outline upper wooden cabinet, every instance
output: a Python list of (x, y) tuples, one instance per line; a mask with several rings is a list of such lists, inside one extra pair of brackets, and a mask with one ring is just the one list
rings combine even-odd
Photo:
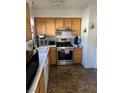
[(45, 35), (50, 36), (55, 36), (55, 28), (54, 19), (50, 18), (49, 18), (47, 19), (46, 20), (46, 30)]
[(56, 29), (59, 28), (63, 27), (63, 19), (61, 18), (56, 18), (55, 21), (55, 27)]
[(71, 28), (71, 18), (65, 18), (64, 21), (63, 26), (69, 28)]
[(81, 33), (81, 18), (73, 18), (72, 21), (72, 30), (73, 30), (72, 34), (75, 35), (80, 35)]
[(56, 29), (59, 28), (64, 27), (71, 28), (73, 30), (72, 33), (74, 35), (80, 35), (81, 31), (81, 18), (34, 18), (35, 22), (35, 30), (37, 35), (40, 34), (44, 34), (48, 36), (55, 36)]
[(37, 35), (41, 34), (45, 34), (45, 19), (40, 18), (36, 18), (34, 19), (35, 23), (35, 30)]
[(29, 5), (26, 1), (26, 41), (33, 39), (32, 38), (31, 26), (30, 19), (30, 10)]

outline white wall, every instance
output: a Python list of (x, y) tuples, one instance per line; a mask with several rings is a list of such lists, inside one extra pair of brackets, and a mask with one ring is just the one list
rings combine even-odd
[(76, 9), (31, 9), (31, 12), (34, 17), (81, 17), (81, 14), (82, 10)]
[[(82, 26), (81, 37), (82, 41), (83, 51), (82, 50), (83, 54), (83, 58), (82, 56), (83, 64), (86, 68), (87, 60), (87, 48), (88, 36), (88, 32), (89, 28), (88, 30), (89, 26), (89, 6), (88, 6), (84, 8), (82, 14)], [(86, 31), (84, 34), (83, 32), (85, 28), (86, 30)]]
[[(88, 30), (89, 26), (89, 14), (90, 10), (89, 6), (87, 6), (83, 9), (82, 14), (82, 28), (81, 35), (83, 50), (83, 58), (82, 56), (83, 64), (86, 68), (87, 66), (87, 48), (88, 36), (88, 32), (89, 28)], [(83, 33), (84, 29), (86, 29), (86, 30), (85, 34), (84, 31)]]
[[(97, 68), (97, 62), (96, 57), (97, 56), (96, 53), (97, 48), (96, 50), (97, 46), (97, 8), (95, 4), (94, 4), (90, 5), (90, 7), (91, 11), (90, 9), (89, 23), (89, 27), (88, 38), (88, 49), (87, 47), (88, 51), (88, 56), (87, 54), (88, 57), (87, 62), (91, 64), (88, 66), (95, 68)], [(90, 27), (92, 23), (93, 23), (95, 27), (93, 28), (95, 29), (91, 29)]]
[[(97, 38), (96, 39), (97, 35), (97, 22), (96, 17), (97, 19), (96, 13), (97, 15), (97, 9), (96, 4), (91, 4), (87, 6), (83, 9), (82, 14), (82, 28), (83, 28), (81, 32), (82, 41), (83, 51), (83, 63), (84, 67), (89, 68), (97, 68), (96, 57)], [(92, 29), (90, 27), (92, 23), (96, 26), (94, 27), (96, 28)], [(86, 27), (87, 28), (87, 32), (84, 33), (83, 31)]]

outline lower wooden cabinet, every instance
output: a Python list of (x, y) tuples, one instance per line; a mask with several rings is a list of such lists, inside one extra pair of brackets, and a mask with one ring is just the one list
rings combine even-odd
[(81, 64), (82, 62), (82, 48), (74, 48), (73, 51), (73, 63), (76, 64)]
[(40, 93), (40, 83), (39, 81), (35, 92), (36, 93)]
[(56, 56), (57, 51), (56, 47), (51, 47), (49, 51), (49, 59), (50, 65), (56, 65), (57, 64), (56, 59), (57, 54)]
[(39, 80), (38, 83), (35, 93), (45, 93), (45, 82), (44, 73), (44, 69), (42, 72)]

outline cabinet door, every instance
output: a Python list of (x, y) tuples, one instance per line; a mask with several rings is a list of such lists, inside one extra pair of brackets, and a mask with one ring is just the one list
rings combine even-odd
[(45, 34), (45, 19), (39, 18), (35, 18), (35, 30), (37, 35), (41, 34)]
[(63, 19), (62, 18), (59, 18), (55, 19), (55, 27), (56, 29), (59, 28), (63, 27)]
[(64, 27), (71, 28), (71, 18), (65, 18), (64, 21)]
[(26, 41), (33, 39), (32, 38), (31, 26), (30, 19), (30, 10), (29, 5), (26, 1)]
[(40, 74), (40, 79), (39, 79), (37, 87), (35, 93), (45, 93), (45, 79), (44, 74), (44, 70), (43, 68), (41, 75)]
[(56, 57), (57, 49), (56, 48), (52, 48), (51, 46), (50, 51), (50, 57), (51, 61), (50, 59), (50, 65), (56, 65)]
[(74, 64), (81, 64), (82, 62), (82, 48), (74, 48), (73, 51), (73, 60)]
[(46, 19), (46, 30), (45, 35), (50, 36), (55, 36), (55, 28), (54, 19)]
[(72, 21), (72, 30), (73, 30), (72, 34), (75, 35), (80, 35), (81, 31), (81, 19), (79, 18), (73, 18)]
[(44, 74), (44, 70), (43, 68), (40, 78), (39, 82), (40, 80), (40, 88), (39, 93), (45, 93), (45, 79)]
[(38, 83), (35, 93), (40, 93), (40, 84), (39, 83), (41, 82), (38, 82)]

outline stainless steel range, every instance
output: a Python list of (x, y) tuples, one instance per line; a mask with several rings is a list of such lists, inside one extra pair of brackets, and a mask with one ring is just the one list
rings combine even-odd
[(56, 39), (57, 53), (57, 65), (67, 65), (72, 64), (73, 54), (73, 45), (71, 44), (72, 40), (71, 30), (72, 32), (72, 30), (68, 28), (60, 28), (56, 30)]
[(73, 45), (70, 43), (72, 42), (67, 39), (61, 39), (61, 42), (60, 40), (56, 42), (57, 50), (57, 65), (67, 65), (72, 64), (73, 54)]

